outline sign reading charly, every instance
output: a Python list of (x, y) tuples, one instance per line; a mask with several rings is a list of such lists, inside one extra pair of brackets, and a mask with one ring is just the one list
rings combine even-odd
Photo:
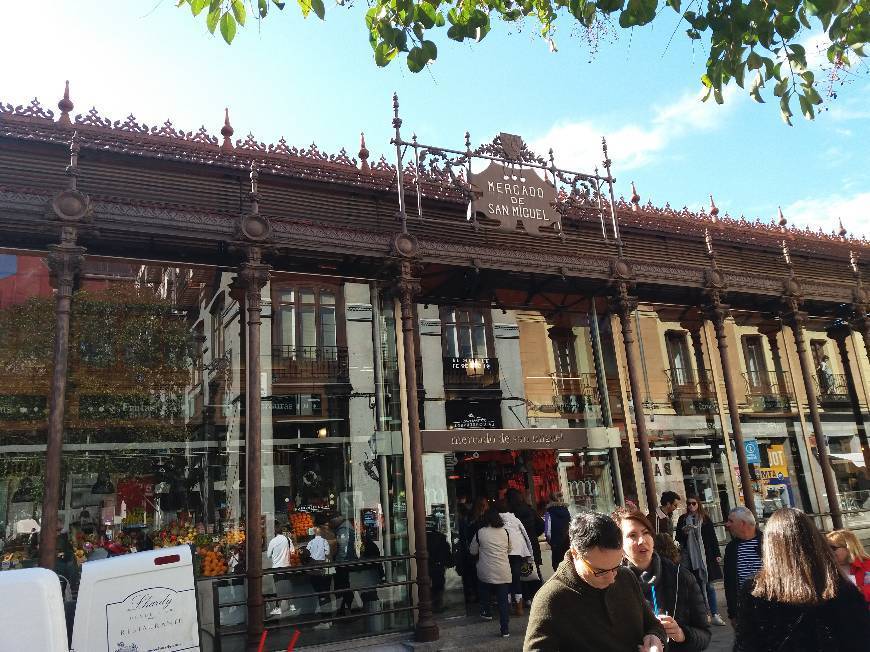
[(500, 230), (514, 232), (519, 221), (527, 233), (538, 233), (543, 228), (555, 227), (557, 231), (561, 228), (561, 217), (554, 207), (556, 199), (556, 190), (553, 184), (531, 169), (512, 164), (508, 165), (492, 161), (484, 171), (478, 174), (471, 174), (471, 183), (474, 196), (471, 206), (471, 211), (481, 213), (490, 218), (498, 220)]

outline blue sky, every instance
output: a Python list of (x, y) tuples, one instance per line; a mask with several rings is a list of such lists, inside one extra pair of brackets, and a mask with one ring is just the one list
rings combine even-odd
[(736, 87), (723, 107), (697, 101), (705, 56), (678, 31), (669, 49), (664, 47), (677, 22), (668, 10), (657, 24), (630, 32), (613, 28), (600, 39), (595, 55), (581, 33), (566, 23), (556, 35), (559, 52), (551, 53), (532, 28), (500, 25), (479, 45), (458, 44), (438, 34), (439, 60), (427, 71), (412, 75), (400, 60), (381, 70), (374, 65), (363, 21), (364, 4), (351, 8), (327, 5), (327, 21), (304, 20), (291, 2), (260, 25), (250, 20), (231, 47), (206, 32), (203, 22), (169, 0), (49, 0), (42, 2), (16, 2), (4, 7), (4, 36), (0, 43), (0, 101), (21, 105), (35, 96), (53, 109), (68, 78), (76, 114), (95, 105), (103, 116), (122, 121), (129, 113), (151, 126), (170, 118), (176, 127), (194, 131), (202, 124), (217, 135), (228, 105), (236, 138), (250, 133), (269, 144), (283, 136), (293, 146), (315, 143), (326, 152), (357, 151), (361, 130), (372, 153), (389, 153), (392, 91), (399, 92), (405, 137), (415, 131), (422, 142), (460, 148), (466, 128), (476, 145), (502, 131), (520, 134), (542, 154), (553, 146), (557, 163), (587, 169), (600, 158), (600, 135), (608, 136), (619, 193), (630, 196), (630, 181), (635, 180), (642, 201), (696, 209), (708, 205), (710, 192), (723, 212), (769, 221), (780, 204), (791, 222), (832, 230), (840, 216), (850, 232), (870, 234), (870, 107), (870, 82), (865, 67), (859, 81), (837, 89), (840, 97), (812, 123), (797, 117), (789, 129), (773, 105), (757, 105)]

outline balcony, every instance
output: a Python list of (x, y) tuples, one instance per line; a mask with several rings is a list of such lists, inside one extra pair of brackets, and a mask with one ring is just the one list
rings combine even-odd
[(749, 372), (743, 374), (746, 387), (746, 402), (750, 411), (762, 413), (767, 412), (791, 412), (794, 404), (794, 393), (790, 373), (786, 372)]
[(497, 358), (448, 357), (444, 357), (443, 362), (445, 389), (499, 389), (499, 368)]
[(684, 369), (667, 369), (665, 372), (668, 384), (668, 397), (677, 415), (684, 416), (710, 414), (715, 413), (718, 409), (715, 393), (715, 383), (712, 373), (708, 371), (704, 371), (697, 380)]
[(846, 407), (850, 405), (850, 400), (847, 381), (845, 374), (814, 374), (813, 379), (816, 390), (819, 403), (824, 407)]
[(349, 364), (347, 347), (329, 346), (291, 346), (281, 345), (273, 346), (272, 357), (272, 371), (273, 383), (317, 382), (322, 383), (349, 383)]
[(597, 380), (594, 373), (583, 373), (576, 376), (565, 376), (553, 375), (553, 404), (558, 412), (562, 414), (584, 414), (593, 405), (597, 406), (599, 402)]

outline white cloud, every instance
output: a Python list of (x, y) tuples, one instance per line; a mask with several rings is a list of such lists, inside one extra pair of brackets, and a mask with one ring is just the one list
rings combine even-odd
[(691, 133), (709, 131), (717, 128), (727, 115), (738, 98), (735, 87), (728, 87), (724, 92), (726, 104), (719, 106), (712, 101), (702, 102), (699, 95), (686, 93), (669, 105), (650, 107), (651, 118), (641, 123), (631, 123), (616, 127), (603, 120), (562, 121), (552, 126), (546, 133), (531, 142), (532, 151), (547, 151), (551, 146), (554, 150), (557, 165), (582, 171), (591, 171), (595, 166), (602, 167), (601, 137), (606, 136), (611, 160), (618, 163), (619, 169), (624, 171), (640, 168), (657, 162), (673, 142)]
[(784, 214), (791, 224), (797, 226), (815, 228), (821, 227), (824, 232), (838, 231), (840, 218), (850, 234), (857, 235), (870, 234), (870, 192), (861, 192), (850, 196), (835, 194), (826, 197), (806, 198), (798, 200), (787, 206), (782, 206)]

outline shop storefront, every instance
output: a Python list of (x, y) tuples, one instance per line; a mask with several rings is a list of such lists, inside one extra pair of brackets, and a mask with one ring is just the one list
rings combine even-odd
[[(228, 604), (245, 597), (240, 572), (246, 544), (245, 478), (245, 339), (232, 275), (215, 268), (157, 265), (141, 261), (87, 257), (72, 304), (69, 375), (60, 499), (57, 571), (76, 583), (83, 562), (185, 543), (195, 551), (204, 634), (222, 634), (222, 650), (234, 650), (244, 639), (244, 609)], [(284, 596), (270, 612), (273, 627), (312, 629), (305, 638), (330, 640), (409, 627), (409, 549), (402, 442), (396, 401), (395, 338), (392, 298), (384, 299), (367, 284), (276, 273), (264, 292), (272, 306), (270, 336), (261, 340), (262, 374), (262, 549), (286, 528), (292, 541), (291, 572), (276, 582), (266, 555), (264, 594)], [(0, 253), (4, 274), (0, 281), (0, 363), (4, 370), (0, 392), (0, 516), (3, 570), (36, 565), (40, 529), (48, 387), (53, 335), (53, 298), (45, 256), (8, 250)], [(303, 552), (316, 536), (328, 541), (328, 552), (318, 565)], [(335, 621), (327, 618), (345, 607), (347, 612), (390, 613)]]

